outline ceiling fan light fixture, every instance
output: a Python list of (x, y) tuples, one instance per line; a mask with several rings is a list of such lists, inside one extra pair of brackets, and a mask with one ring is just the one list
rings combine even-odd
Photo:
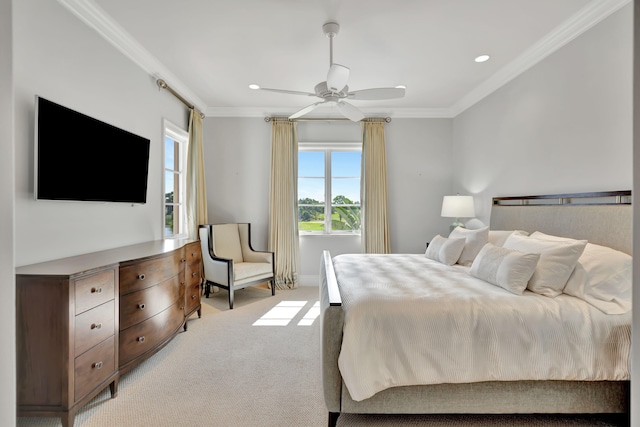
[(340, 92), (344, 89), (347, 84), (349, 77), (350, 69), (342, 65), (334, 63), (330, 67), (329, 71), (328, 71), (326, 83), (329, 90), (336, 93)]

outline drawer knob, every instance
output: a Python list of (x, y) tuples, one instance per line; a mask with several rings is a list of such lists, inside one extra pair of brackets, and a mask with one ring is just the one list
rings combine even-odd
[(144, 280), (145, 278), (145, 274), (142, 274), (138, 275), (139, 280)]
[(145, 336), (141, 336), (137, 338), (137, 341), (141, 343), (143, 343), (145, 340)]
[(91, 325), (91, 326), (92, 331), (94, 329), (101, 329), (102, 325), (101, 323), (95, 323)]
[(197, 297), (197, 295), (192, 295), (191, 297), (192, 299), (196, 299)]
[(192, 253), (192, 257), (196, 257), (197, 255), (197, 253)]
[(102, 293), (102, 288), (100, 287), (98, 288), (93, 288), (91, 289), (91, 293)]
[(94, 368), (99, 369), (101, 369), (103, 366), (103, 362), (101, 361), (94, 363)]
[(138, 308), (141, 310), (144, 310), (146, 306), (144, 303), (140, 303), (142, 304), (138, 304)]
[(192, 277), (196, 277), (197, 275), (196, 271), (195, 273), (194, 271), (192, 274)]

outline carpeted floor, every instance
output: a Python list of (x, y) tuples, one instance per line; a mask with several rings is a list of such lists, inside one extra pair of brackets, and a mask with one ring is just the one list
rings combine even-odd
[[(76, 427), (199, 426), (299, 427), (326, 426), (327, 414), (323, 402), (319, 358), (320, 339), (318, 321), (311, 322), (318, 296), (317, 287), (302, 287), (294, 290), (278, 291), (273, 297), (267, 289), (249, 288), (236, 293), (234, 310), (228, 310), (226, 293), (220, 292), (203, 301), (202, 318), (192, 317), (187, 332), (181, 333), (161, 351), (120, 378), (118, 397), (110, 399), (108, 388), (78, 412), (75, 423)], [(584, 416), (480, 416), (476, 415), (444, 416), (375, 416), (344, 414), (338, 418), (338, 427), (383, 426), (564, 426), (622, 426), (625, 421), (616, 418)], [(61, 426), (58, 418), (18, 418), (17, 426)], [(271, 325), (252, 325), (279, 303), (285, 307), (276, 313), (272, 312), (260, 321)]]

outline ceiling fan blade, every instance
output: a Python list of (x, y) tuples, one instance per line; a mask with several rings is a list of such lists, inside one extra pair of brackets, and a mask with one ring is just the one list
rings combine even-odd
[(347, 84), (349, 77), (350, 69), (347, 67), (333, 63), (330, 68), (327, 75), (327, 88), (333, 92), (341, 92)]
[(298, 91), (287, 90), (279, 89), (266, 88), (260, 87), (259, 89), (261, 90), (274, 92), (281, 93), (297, 95), (312, 96), (316, 96), (316, 94), (314, 93)]
[(348, 99), (365, 100), (383, 100), (390, 99), (401, 98), (405, 96), (405, 88), (375, 88), (373, 89), (367, 89), (354, 91), (348, 93)]
[(357, 122), (361, 120), (365, 117), (363, 113), (357, 108), (351, 104), (343, 101), (338, 101), (337, 106), (338, 110), (346, 117), (352, 121)]
[(289, 116), (289, 119), (294, 119), (303, 116), (316, 109), (320, 104), (324, 103), (324, 101), (320, 101), (303, 108)]

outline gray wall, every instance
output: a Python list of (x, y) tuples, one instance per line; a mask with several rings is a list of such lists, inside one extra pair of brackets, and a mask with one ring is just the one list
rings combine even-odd
[(488, 224), (491, 197), (498, 196), (632, 189), (632, 7), (631, 3), (455, 118), (453, 122), (454, 190), (476, 195), (477, 216)]
[[(185, 107), (167, 92), (158, 90), (155, 80), (57, 2), (40, 0), (21, 0), (14, 3), (14, 47), (16, 218), (15, 216), (16, 266), (162, 238), (162, 208), (162, 118), (166, 117), (177, 125), (186, 128), (187, 118)], [(36, 94), (98, 119), (150, 139), (151, 145), (147, 204), (143, 205), (106, 203), (35, 201), (33, 194), (33, 166), (34, 98)], [(75, 132), (61, 124), (60, 138), (63, 143), (65, 132)], [(88, 135), (87, 144), (93, 143)]]
[[(386, 125), (386, 138), (390, 228), (392, 253), (423, 253), (425, 244), (433, 235), (447, 233), (449, 220), (440, 217), (442, 196), (451, 192), (451, 119), (396, 119)], [(252, 222), (254, 248), (266, 250), (268, 238), (271, 125), (260, 118), (205, 118), (204, 125), (205, 164), (207, 180), (209, 222)], [(361, 251), (360, 236), (307, 236), (300, 237), (301, 263), (301, 278), (304, 284), (316, 284), (321, 252), (326, 248), (334, 255)], [(361, 124), (342, 122), (299, 122), (297, 126), (299, 142), (361, 142)]]
[(3, 326), (0, 331), (0, 390), (0, 425), (5, 426), (15, 425), (15, 414), (16, 402), (15, 398), (16, 382), (15, 359), (15, 291), (14, 258), (14, 160), (12, 65), (12, 0), (0, 0), (0, 153), (0, 195), (3, 201), (0, 207), (0, 278), (3, 296), (0, 300), (0, 322)]

